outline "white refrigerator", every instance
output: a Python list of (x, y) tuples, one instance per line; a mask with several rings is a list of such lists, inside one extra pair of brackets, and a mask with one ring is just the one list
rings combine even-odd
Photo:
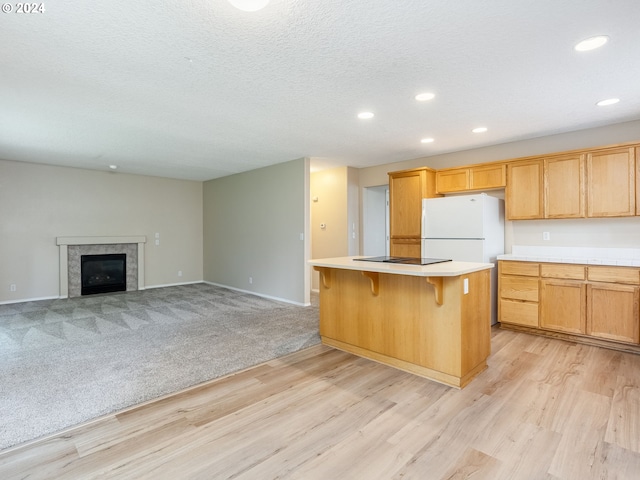
[(504, 253), (504, 200), (484, 194), (473, 194), (423, 199), (422, 210), (422, 240), (421, 253), (423, 258), (442, 258), (457, 261), (494, 263), (495, 267), (491, 270), (491, 324), (497, 323), (497, 256)]

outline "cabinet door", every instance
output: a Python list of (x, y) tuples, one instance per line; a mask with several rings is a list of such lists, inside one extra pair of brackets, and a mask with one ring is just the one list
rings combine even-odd
[(499, 165), (478, 166), (469, 168), (469, 188), (473, 190), (502, 188), (506, 186), (506, 164), (497, 164)]
[(635, 155), (634, 148), (613, 148), (587, 154), (587, 212), (589, 217), (606, 217), (635, 215), (636, 204), (635, 193)]
[(545, 189), (544, 204), (545, 218), (576, 218), (585, 216), (585, 190), (584, 155), (577, 154), (569, 156), (544, 159), (544, 183)]
[(438, 193), (442, 193), (464, 191), (469, 189), (469, 168), (462, 168), (464, 169), (444, 170), (438, 171), (436, 174), (436, 188)]
[(390, 255), (393, 256), (420, 258), (421, 256), (421, 239), (391, 239), (390, 244)]
[(543, 218), (543, 164), (542, 160), (529, 161), (516, 163), (508, 165), (507, 178), (506, 201), (506, 208), (507, 218), (511, 220), (522, 219), (536, 219)]
[(390, 174), (389, 183), (390, 205), (390, 233), (392, 239), (398, 237), (421, 238), (422, 193), (424, 180), (424, 172), (420, 171), (411, 171)]
[(587, 288), (588, 307), (587, 326), (587, 335), (623, 342), (636, 344), (640, 343), (640, 323), (639, 310), (640, 288), (633, 286), (609, 284), (590, 284)]
[(541, 281), (540, 302), (540, 328), (570, 333), (584, 334), (586, 330), (586, 283), (567, 280), (546, 279)]

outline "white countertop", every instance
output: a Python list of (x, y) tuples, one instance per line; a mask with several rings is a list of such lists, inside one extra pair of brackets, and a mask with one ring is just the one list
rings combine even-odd
[(482, 270), (489, 269), (495, 266), (491, 263), (475, 263), (469, 262), (451, 261), (428, 265), (410, 265), (391, 263), (361, 261), (353, 260), (359, 258), (367, 258), (362, 256), (351, 256), (309, 260), (309, 264), (313, 266), (325, 267), (393, 274), (428, 277), (433, 277), (458, 276)]
[(499, 255), (497, 260), (524, 261), (532, 262), (563, 263), (594, 265), (625, 266), (640, 267), (640, 249), (632, 248), (571, 247), (514, 246), (511, 254)]

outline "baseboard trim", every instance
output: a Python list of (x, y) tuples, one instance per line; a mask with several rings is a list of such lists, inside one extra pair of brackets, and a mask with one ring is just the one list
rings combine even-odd
[(138, 290), (142, 290), (160, 288), (178, 286), (189, 285), (194, 284), (207, 283), (200, 280), (196, 281), (184, 282), (167, 284), (153, 285), (147, 285), (143, 288), (138, 289)]
[(0, 301), (0, 305), (8, 304), (21, 303), (31, 302), (34, 301), (51, 300), (63, 298), (64, 297), (54, 296), (50, 296), (46, 297), (40, 297), (21, 299), (5, 301)]
[(306, 303), (296, 302), (289, 299), (282, 298), (269, 295), (247, 290), (242, 289), (214, 282), (204, 281), (203, 283), (224, 288), (231, 290), (249, 294), (268, 299), (282, 302), (298, 306), (308, 307), (312, 303)]

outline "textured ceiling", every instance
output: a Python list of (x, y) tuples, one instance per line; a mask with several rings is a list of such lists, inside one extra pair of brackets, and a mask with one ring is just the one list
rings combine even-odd
[[(428, 0), (272, 0), (265, 9), (251, 14), (235, 9), (225, 0), (139, 0), (44, 0), (45, 13), (0, 13), (0, 158), (106, 170), (111, 163), (120, 166), (118, 171), (188, 179), (205, 180), (303, 157), (314, 157), (328, 164), (363, 167), (632, 120), (640, 119), (640, 1), (636, 0)], [(572, 50), (575, 42), (597, 34), (610, 35), (610, 42), (599, 50), (579, 53)], [(437, 94), (431, 102), (417, 103), (413, 96), (426, 90)], [(596, 101), (619, 96), (621, 103), (605, 108), (595, 106)], [(369, 121), (357, 120), (356, 114), (365, 109), (377, 115)], [(490, 131), (472, 135), (471, 129), (482, 124)], [(433, 144), (420, 144), (423, 137), (434, 137)]]

